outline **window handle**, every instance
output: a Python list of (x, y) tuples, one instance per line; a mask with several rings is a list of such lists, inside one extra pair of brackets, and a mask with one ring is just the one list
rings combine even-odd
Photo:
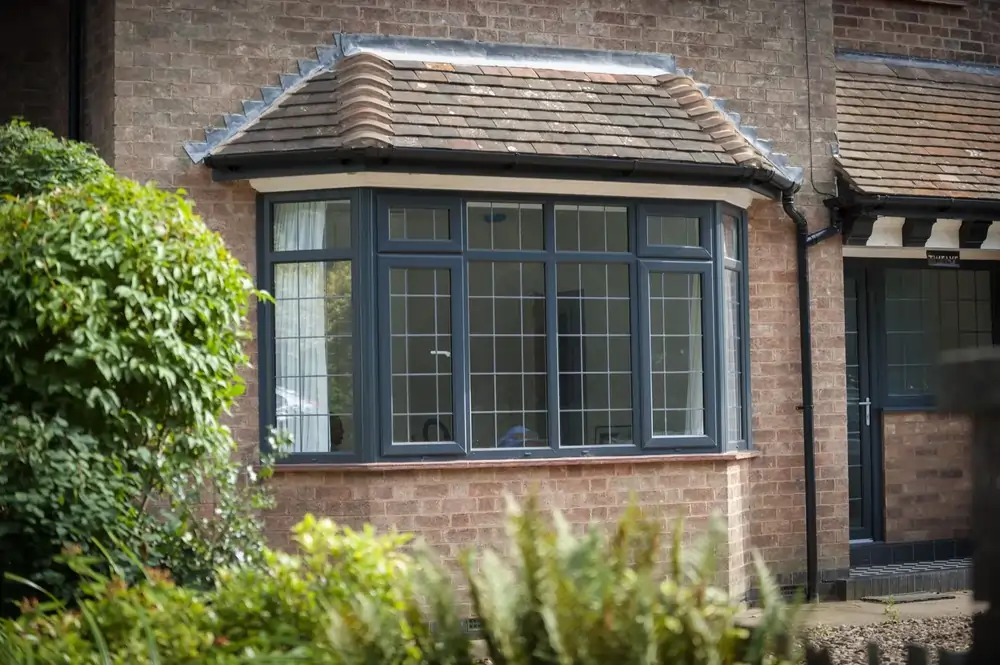
[(867, 398), (863, 401), (858, 402), (858, 406), (864, 408), (865, 418), (865, 427), (870, 426), (871, 422), (871, 407), (872, 403), (870, 398)]
[(451, 357), (451, 353), (450, 351), (442, 350), (431, 350), (430, 353), (432, 355), (439, 355), (444, 356), (449, 358)]

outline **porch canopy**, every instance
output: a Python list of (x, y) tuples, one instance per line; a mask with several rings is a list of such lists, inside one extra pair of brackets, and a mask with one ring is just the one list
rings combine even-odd
[(301, 64), (299, 75), (282, 76), (282, 88), (264, 88), (260, 99), (246, 101), (243, 113), (226, 116), (226, 126), (206, 131), (206, 140), (186, 145), (190, 157), (211, 167), (217, 179), (254, 179), (296, 173), (377, 171), (491, 173), (509, 176), (607, 179), (743, 187), (773, 198), (798, 187), (802, 170), (790, 167), (784, 155), (772, 153), (767, 144), (685, 73), (677, 70), (671, 56), (363, 35), (338, 36), (335, 47), (320, 50), (320, 60)]
[(861, 246), (893, 257), (887, 248), (913, 248), (964, 251), (963, 258), (974, 258), (977, 250), (1000, 250), (1000, 209), (1000, 69), (854, 54), (839, 54), (837, 64), (838, 151), (836, 158), (838, 197), (828, 203), (836, 209), (844, 228), (845, 255), (872, 255)]

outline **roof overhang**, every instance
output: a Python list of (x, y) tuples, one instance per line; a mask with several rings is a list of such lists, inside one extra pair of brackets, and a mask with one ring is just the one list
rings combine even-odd
[(797, 191), (799, 185), (776, 170), (750, 165), (710, 165), (642, 160), (539, 155), (517, 153), (509, 154), (474, 151), (384, 148), (367, 148), (351, 150), (332, 149), (245, 155), (211, 155), (205, 159), (216, 181), (253, 180), (323, 174), (370, 172), (533, 178), (557, 180), (596, 180), (608, 182), (665, 184), (687, 186), (744, 188), (768, 198), (777, 199), (785, 193)]
[(859, 192), (848, 180), (841, 176), (838, 180), (838, 195), (826, 200), (826, 206), (839, 212), (840, 216), (845, 219), (867, 216), (881, 216), (923, 218), (979, 218), (1000, 219), (1000, 199), (979, 198), (918, 196), (887, 194), (867, 194)]

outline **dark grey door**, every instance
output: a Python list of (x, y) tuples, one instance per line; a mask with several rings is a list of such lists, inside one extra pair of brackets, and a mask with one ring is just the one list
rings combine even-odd
[(877, 451), (879, 419), (873, 406), (873, 377), (870, 364), (873, 344), (868, 317), (869, 293), (864, 270), (848, 268), (845, 272), (845, 332), (846, 356), (849, 514), (850, 540), (878, 540), (881, 533), (881, 503), (882, 495)]

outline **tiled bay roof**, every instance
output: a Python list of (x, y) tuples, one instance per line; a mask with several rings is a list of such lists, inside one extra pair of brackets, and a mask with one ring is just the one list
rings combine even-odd
[(741, 164), (762, 158), (687, 77), (671, 74), (658, 77), (421, 62), (388, 61), (371, 54), (358, 54), (343, 59), (333, 71), (317, 75), (219, 150), (224, 155), (245, 152), (310, 150), (315, 148), (385, 146), (453, 150), (471, 150), (696, 162), (710, 164)]
[[(472, 45), (476, 58), (457, 52), (466, 45), (460, 42), (418, 44), (420, 40), (356, 36), (338, 41), (339, 54), (326, 52), (318, 63), (305, 63), (297, 80), (284, 80), (282, 92), (264, 91), (264, 101), (246, 102), (247, 115), (227, 118), (227, 129), (208, 130), (206, 142), (187, 146), (192, 159), (207, 161), (367, 149), (456, 151), (501, 154), (584, 157), (682, 164), (748, 166), (775, 172), (786, 182), (799, 182), (802, 170), (789, 167), (784, 155), (771, 153), (766, 141), (758, 141), (752, 128), (740, 127), (738, 115), (728, 113), (686, 74), (662, 65), (665, 57), (654, 54), (611, 54), (588, 61), (570, 50), (546, 49), (542, 58), (525, 46)], [(497, 46), (503, 55), (492, 60), (481, 49)], [(638, 59), (639, 67), (620, 66), (626, 58)]]
[(838, 168), (855, 190), (863, 194), (869, 194), (1000, 199), (1000, 76), (983, 70), (885, 60), (866, 60), (840, 57), (837, 62)]

